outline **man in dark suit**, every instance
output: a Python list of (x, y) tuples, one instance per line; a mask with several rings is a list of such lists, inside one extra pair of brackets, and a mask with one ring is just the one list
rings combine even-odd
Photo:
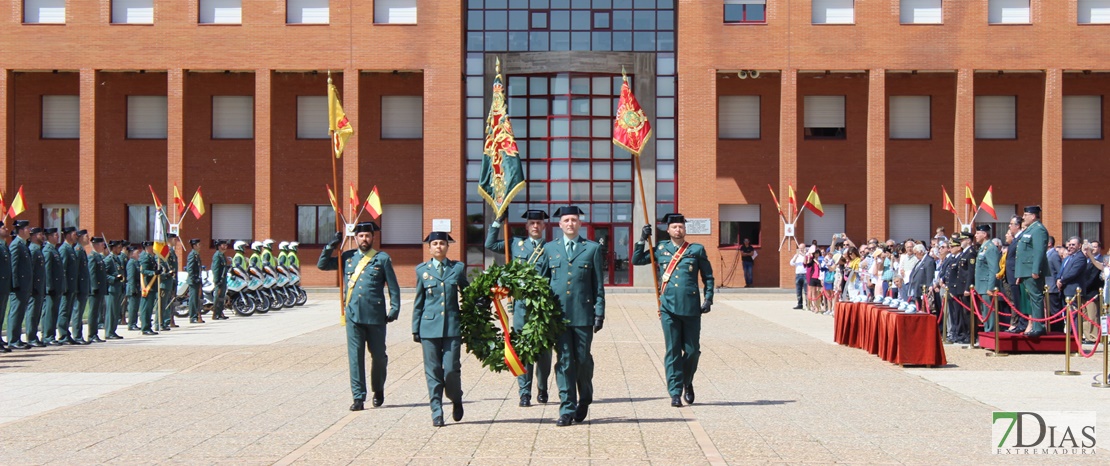
[[(1058, 248), (1056, 245), (1055, 237), (1050, 235), (1048, 241), (1048, 247), (1046, 254), (1048, 269), (1048, 273), (1046, 277), (1046, 283), (1048, 286), (1048, 294), (1047, 299), (1049, 303), (1049, 309), (1054, 313), (1063, 308), (1063, 300), (1061, 297), (1060, 290), (1057, 286), (1057, 279), (1060, 275), (1062, 264), (1062, 258), (1061, 253), (1064, 252), (1062, 247)], [(1063, 321), (1051, 325), (1051, 331), (1063, 331)]]
[[(1021, 306), (1024, 294), (1021, 290), (1017, 283), (1017, 278), (1015, 271), (1017, 259), (1016, 255), (1018, 242), (1023, 233), (1021, 225), (1023, 220), (1018, 216), (1013, 216), (1010, 220), (1008, 227), (1008, 232), (1012, 238), (1007, 246), (1006, 255), (1005, 279), (1006, 278), (1005, 288), (1009, 289), (1008, 299), (1016, 306)], [(1012, 333), (1020, 333), (1025, 331), (1028, 323), (1026, 319), (1022, 317), (1016, 312), (1011, 312), (1010, 325), (1005, 332)]]
[[(1073, 236), (1065, 244), (1067, 251), (1067, 256), (1063, 259), (1062, 266), (1055, 285), (1062, 293), (1065, 300), (1082, 299), (1083, 291), (1087, 284), (1087, 277), (1086, 270), (1089, 262), (1086, 256), (1080, 252), (1080, 238)], [(1073, 330), (1081, 327), (1074, 326), (1077, 322), (1073, 320)], [(1080, 302), (1071, 305), (1079, 305), (1084, 303)], [(1077, 288), (1081, 292), (1076, 294)]]
[(924, 307), (920, 300), (927, 295), (923, 290), (931, 286), (934, 280), (936, 271), (936, 261), (930, 257), (926, 257), (926, 248), (923, 244), (918, 244), (913, 247), (912, 251), (918, 261), (911, 271), (908, 281), (907, 287), (907, 291), (911, 299), (918, 303), (918, 309), (923, 311)]

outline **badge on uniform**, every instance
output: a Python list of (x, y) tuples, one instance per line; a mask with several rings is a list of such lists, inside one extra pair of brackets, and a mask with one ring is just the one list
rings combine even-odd
[(666, 256), (671, 256), (671, 253), (668, 251), (664, 251), (663, 255), (664, 254)]
[(430, 278), (429, 274), (426, 272), (424, 272), (422, 276), (423, 279), (427, 279)]
[(523, 247), (523, 243), (524, 244), (522, 240), (517, 242), (519, 247)]
[(970, 258), (970, 264), (974, 265), (976, 260), (977, 259), (972, 258), (971, 260)]
[(664, 250), (664, 245), (660, 244), (658, 247), (659, 250)]
[(693, 265), (689, 265), (688, 267), (688, 271), (693, 272), (694, 268)]

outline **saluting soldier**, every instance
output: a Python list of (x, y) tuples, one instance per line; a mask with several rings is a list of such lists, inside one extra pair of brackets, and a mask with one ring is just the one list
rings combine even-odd
[(450, 244), (454, 241), (447, 232), (432, 232), (423, 241), (428, 244), (431, 259), (418, 265), (416, 269), (416, 294), (412, 322), (413, 340), (422, 345), (425, 374), (428, 387), (433, 426), (440, 427), (444, 425), (442, 399), (445, 394), (452, 402), (452, 417), (455, 422), (461, 421), (464, 414), (461, 383), (461, 338), (459, 300), (460, 292), (469, 284), (465, 275), (465, 264), (446, 258)]
[(30, 345), (36, 347), (43, 347), (47, 345), (43, 340), (48, 329), (52, 337), (54, 331), (53, 326), (44, 326), (43, 335), (40, 339), (39, 331), (43, 315), (46, 279), (45, 268), (45, 258), (42, 250), (42, 246), (45, 239), (45, 234), (43, 228), (39, 227), (30, 228), (31, 238), (31, 243), (29, 247), (32, 267), (32, 280), (31, 303), (26, 318), (26, 334)]
[(156, 335), (159, 333), (152, 329), (152, 320), (155, 307), (157, 303), (159, 292), (156, 281), (159, 270), (158, 262), (153, 251), (153, 241), (143, 241), (144, 252), (139, 255), (140, 286), (141, 302), (140, 316), (142, 335)]
[(167, 237), (168, 254), (162, 262), (163, 268), (161, 283), (163, 297), (161, 302), (162, 306), (163, 331), (167, 331), (172, 327), (179, 327), (175, 322), (175, 315), (173, 310), (176, 306), (176, 300), (178, 295), (177, 282), (177, 276), (180, 269), (176, 249), (178, 245), (178, 234), (169, 233)]
[[(985, 302), (989, 303), (999, 285), (998, 277), (1001, 254), (998, 247), (994, 245), (990, 238), (991, 226), (985, 223), (977, 226), (975, 239), (979, 246), (975, 264), (975, 288)], [(991, 332), (994, 328), (994, 316), (988, 316), (984, 313), (987, 321), (983, 323), (984, 331)], [(975, 329), (972, 329), (972, 335), (974, 340)], [(987, 309), (985, 305), (980, 308)]]
[[(82, 320), (86, 311), (88, 299), (90, 292), (90, 279), (88, 265), (88, 256), (85, 248), (89, 243), (88, 231), (83, 229), (76, 232), (76, 243), (73, 247), (77, 279), (71, 315), (77, 317), (71, 323), (74, 340), (80, 342), (84, 340), (84, 344), (90, 344), (100, 339), (94, 338), (96, 331), (91, 332), (88, 339), (83, 340), (82, 333)], [(95, 316), (90, 316), (89, 320), (95, 330)]]
[(90, 311), (88, 326), (89, 341), (96, 341), (101, 342), (105, 341), (98, 336), (98, 326), (104, 322), (108, 313), (105, 309), (109, 285), (107, 270), (104, 258), (106, 247), (104, 237), (95, 237), (90, 239), (94, 251), (88, 259), (89, 287), (90, 292), (88, 300)]
[[(1048, 232), (1040, 221), (1041, 211), (1040, 206), (1028, 206), (1024, 208), (1022, 220), (1025, 228), (1018, 242), (1015, 269), (1018, 284), (1028, 297), (1028, 308), (1022, 311), (1034, 319), (1044, 319), (1044, 294), (1045, 276), (1048, 270), (1046, 254), (1047, 250)], [(1043, 321), (1035, 321), (1031, 319), (1029, 328), (1025, 333), (1028, 337), (1035, 338), (1045, 334), (1045, 326)]]
[(126, 268), (127, 290), (126, 288), (127, 302), (127, 322), (129, 331), (139, 331), (139, 311), (140, 307), (143, 303), (143, 284), (140, 254), (146, 254), (141, 249), (141, 245), (137, 243), (128, 246), (128, 252), (130, 255)]
[[(644, 226), (640, 239), (633, 248), (632, 265), (647, 265), (651, 263), (650, 254), (654, 253), (661, 279), (660, 286), (660, 316), (666, 347), (664, 364), (666, 369), (668, 390), (672, 407), (681, 407), (683, 396), (687, 404), (694, 404), (695, 396), (692, 380), (697, 368), (700, 355), (700, 341), (701, 315), (711, 311), (714, 282), (711, 264), (702, 245), (686, 241), (685, 217), (681, 214), (671, 213), (664, 216), (663, 221), (666, 225), (670, 240), (661, 241), (653, 251), (646, 250), (646, 240), (651, 237), (653, 227), (649, 225)], [(698, 278), (700, 274), (704, 287), (704, 302), (699, 299)]]
[(562, 235), (544, 245), (544, 260), (548, 262), (546, 274), (553, 292), (558, 298), (567, 326), (556, 344), (557, 359), (555, 371), (560, 394), (560, 415), (556, 423), (560, 427), (583, 421), (588, 416), (588, 409), (593, 399), (593, 387), (592, 382), (594, 367), (591, 351), (593, 334), (602, 329), (604, 318), (604, 286), (601, 247), (598, 243), (584, 239), (579, 234), (582, 211), (576, 206), (566, 206), (556, 210), (553, 216), (559, 218)]
[[(387, 371), (388, 357), (386, 353), (386, 324), (398, 319), (400, 310), (400, 290), (390, 257), (387, 253), (378, 251), (372, 247), (374, 234), (381, 229), (374, 222), (361, 222), (354, 227), (357, 249), (342, 251), (338, 259), (332, 256), (343, 239), (343, 233), (337, 232), (334, 239), (322, 251), (316, 266), (321, 270), (335, 270), (343, 263), (343, 284), (345, 291), (344, 313), (346, 317), (346, 330), (350, 380), (353, 402), (349, 409), (353, 411), (363, 410), (366, 393), (365, 348), (369, 349), (371, 357), (371, 390), (373, 394), (373, 407), (380, 407), (384, 401), (384, 388)], [(385, 291), (388, 287), (390, 305), (388, 314), (385, 307)]]
[(45, 277), (45, 294), (42, 326), (43, 330), (43, 341), (48, 345), (59, 346), (63, 344), (57, 337), (59, 329), (66, 327), (60, 323), (60, 310), (62, 303), (62, 297), (65, 291), (66, 283), (60, 255), (55, 243), (60, 240), (59, 229), (54, 227), (45, 229), (46, 240), (43, 246)]
[[(528, 237), (512, 237), (509, 244), (512, 259), (533, 265), (541, 276), (544, 274), (545, 264), (543, 257), (544, 232), (546, 228), (546, 221), (549, 217), (547, 213), (541, 210), (528, 210), (521, 217), (526, 220), (525, 227)], [(533, 383), (533, 369), (539, 386), (537, 397), (539, 403), (548, 403), (548, 382), (551, 370), (551, 349), (543, 349), (539, 353), (535, 362), (526, 366), (524, 374), (518, 377), (519, 395), (519, 407), (530, 407)], [(506, 242), (500, 234), (502, 223), (496, 220), (491, 224), (484, 246), (491, 251), (503, 254), (506, 249)], [(516, 300), (513, 304), (513, 332), (521, 332), (525, 323), (528, 310), (523, 300)]]
[(201, 239), (194, 238), (189, 241), (190, 247), (190, 251), (187, 257), (186, 269), (187, 275), (187, 282), (189, 286), (188, 295), (188, 304), (190, 320), (191, 323), (205, 323), (200, 316), (202, 279), (201, 275), (202, 271), (202, 266), (199, 251), (199, 246)]
[(7, 337), (9, 347), (15, 349), (30, 349), (32, 346), (22, 340), (23, 324), (30, 305), (33, 277), (32, 265), (27, 241), (30, 235), (28, 226), (29, 222), (25, 220), (14, 220), (13, 225), (13, 237), (8, 248), (11, 261), (10, 265), (11, 279), (9, 283), (11, 289), (9, 299), (9, 307), (0, 309), (8, 313)]
[(216, 320), (228, 319), (223, 313), (226, 298), (227, 282), (227, 278), (229, 270), (225, 254), (228, 246), (228, 241), (220, 239), (216, 241), (217, 251), (213, 254), (211, 263), (212, 279), (214, 283), (214, 300), (212, 314), (212, 318)]
[[(0, 221), (0, 327), (2, 327), (6, 318), (12, 286), (12, 260), (8, 244), (11, 240), (10, 236), (11, 232), (10, 228)], [(7, 352), (11, 352), (11, 348), (0, 337), (0, 351)]]
[(108, 243), (110, 249), (104, 259), (108, 286), (108, 293), (106, 297), (105, 334), (105, 340), (123, 339), (117, 332), (123, 312), (122, 299), (126, 285), (126, 269), (119, 256), (122, 248), (122, 241), (113, 240)]

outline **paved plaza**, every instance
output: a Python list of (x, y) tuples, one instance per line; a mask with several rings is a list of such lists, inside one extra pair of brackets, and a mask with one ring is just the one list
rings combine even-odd
[(792, 294), (721, 292), (703, 324), (701, 365), (695, 381), (695, 405), (672, 409), (663, 380), (663, 341), (651, 293), (609, 293), (605, 328), (594, 339), (595, 400), (586, 423), (556, 428), (557, 402), (519, 408), (515, 378), (485, 371), (470, 354), (464, 355), (462, 374), (466, 414), (462, 422), (432, 428), (420, 348), (409, 335), (413, 293), (406, 291), (401, 320), (389, 326), (389, 371), (383, 407), (354, 413), (347, 410), (350, 401), (345, 340), (333, 294), (314, 293), (305, 307), (199, 325), (187, 324), (156, 337), (123, 331), (126, 340), (83, 347), (45, 348), (0, 355), (0, 464), (483, 464), (755, 464), (759, 463), (1068, 464), (1108, 464), (1110, 451), (1100, 448), (1094, 458), (990, 455), (992, 411), (1097, 411), (1100, 447), (1110, 442), (1110, 389), (1091, 388), (1092, 377), (1101, 372), (1102, 358), (1072, 358), (1079, 377), (1053, 376), (1063, 365), (1063, 355), (1024, 355), (998, 359), (985, 357), (984, 352), (947, 345), (947, 368), (902, 368), (860, 350), (832, 344), (833, 318), (792, 309)]

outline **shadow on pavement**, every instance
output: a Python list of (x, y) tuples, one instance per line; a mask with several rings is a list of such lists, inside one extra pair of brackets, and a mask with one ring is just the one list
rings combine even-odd
[(796, 403), (796, 400), (757, 400), (753, 401), (737, 401), (715, 402), (697, 402), (693, 404), (696, 406), (754, 406), (777, 405), (783, 405), (789, 403)]

